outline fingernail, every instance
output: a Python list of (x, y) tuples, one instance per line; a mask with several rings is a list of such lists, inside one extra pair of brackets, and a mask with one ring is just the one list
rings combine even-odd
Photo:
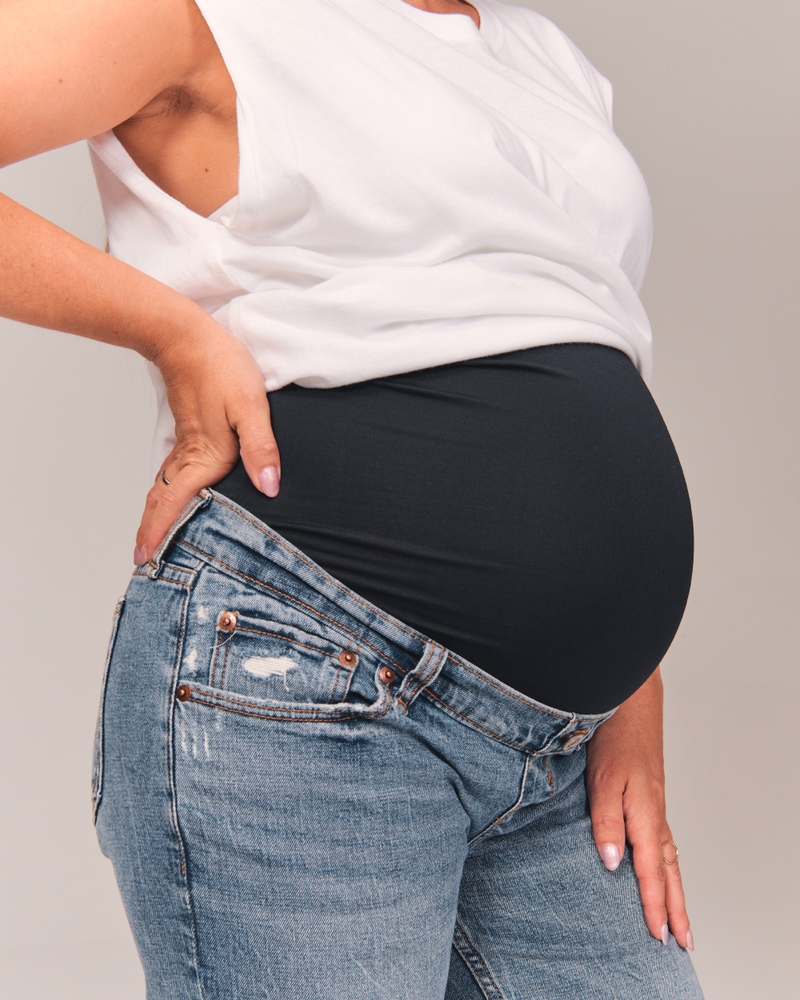
[(277, 497), (279, 490), (279, 475), (277, 467), (273, 466), (269, 466), (261, 470), (259, 477), (259, 485), (262, 492), (272, 498)]
[(600, 854), (603, 862), (608, 871), (614, 871), (618, 868), (621, 859), (618, 847), (614, 844), (605, 844), (600, 847)]
[(662, 943), (666, 946), (669, 941), (669, 930), (668, 923), (665, 923), (662, 928), (662, 932), (661, 937)]
[(693, 952), (695, 949), (694, 939), (691, 930), (688, 930), (686, 938), (687, 946), (688, 950)]
[(137, 565), (142, 565), (147, 561), (147, 557), (146, 550), (144, 546), (136, 546), (134, 552), (134, 563)]

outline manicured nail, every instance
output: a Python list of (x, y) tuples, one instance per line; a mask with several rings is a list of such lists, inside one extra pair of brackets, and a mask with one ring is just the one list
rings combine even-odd
[(600, 847), (600, 854), (603, 862), (608, 871), (614, 871), (618, 868), (621, 859), (618, 847), (614, 844), (605, 844)]
[(662, 943), (666, 946), (669, 941), (669, 928), (667, 923), (665, 923), (662, 928), (662, 932), (661, 937)]
[(147, 561), (147, 557), (146, 550), (144, 546), (136, 546), (134, 552), (134, 563), (137, 565), (142, 565)]
[(692, 932), (689, 930), (686, 937), (687, 946), (688, 950), (694, 952), (695, 948), (694, 940)]
[(277, 496), (279, 491), (279, 475), (277, 467), (273, 466), (269, 466), (261, 470), (259, 477), (259, 484), (261, 491), (269, 497), (273, 498)]

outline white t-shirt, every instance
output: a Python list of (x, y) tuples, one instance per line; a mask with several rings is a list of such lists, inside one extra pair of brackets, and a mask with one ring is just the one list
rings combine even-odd
[[(161, 190), (138, 169), (111, 131), (90, 141), (113, 254), (193, 298), (251, 349), (270, 391), (292, 382), (324, 388), (475, 357), (561, 342), (598, 342), (626, 351), (646, 379), (650, 373), (651, 331), (638, 295), (651, 249), (651, 211), (646, 187), (635, 162), (611, 129), (611, 87), (553, 23), (528, 8), (491, 0), (474, 0), (482, 26), (466, 15), (429, 13), (397, 0), (198, 0), (236, 86), (240, 159), (238, 197), (209, 218), (201, 217)], [(172, 445), (173, 426), (158, 372), (153, 372), (161, 396), (155, 455), (159, 460)]]

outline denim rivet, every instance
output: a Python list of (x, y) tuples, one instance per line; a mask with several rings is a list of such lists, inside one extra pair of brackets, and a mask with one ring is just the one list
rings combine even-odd
[(237, 616), (235, 612), (223, 611), (220, 615), (218, 621), (218, 627), (224, 631), (231, 631), (236, 628)]
[(379, 672), (379, 677), (382, 683), (389, 685), (396, 679), (396, 672), (389, 667), (383, 666)]
[(191, 690), (189, 686), (185, 685), (179, 685), (176, 691), (176, 697), (178, 701), (184, 702), (190, 699), (191, 694)]
[(339, 662), (344, 666), (353, 666), (357, 660), (357, 655), (350, 651), (343, 651), (339, 656)]

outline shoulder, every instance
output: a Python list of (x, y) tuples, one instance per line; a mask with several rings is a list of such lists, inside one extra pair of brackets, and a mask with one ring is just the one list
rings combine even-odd
[(0, 0), (0, 65), (3, 69), (2, 99), (0, 103), (0, 164), (8, 163), (102, 132), (129, 118), (164, 91), (189, 85), (207, 57), (208, 42), (204, 32), (205, 24), (193, 0), (54, 0)]
[(612, 87), (608, 80), (596, 69), (573, 41), (554, 23), (545, 16), (525, 5), (497, 0), (483, 0), (483, 5), (490, 9), (502, 22), (506, 31), (511, 33), (517, 41), (529, 49), (532, 57), (541, 62), (592, 105), (597, 112), (611, 124), (612, 112)]

